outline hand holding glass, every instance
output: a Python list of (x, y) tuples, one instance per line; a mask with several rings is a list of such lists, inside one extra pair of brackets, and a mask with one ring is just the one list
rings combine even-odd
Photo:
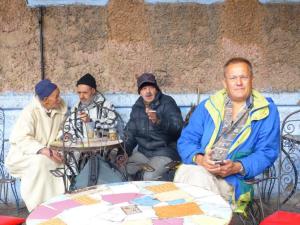
[(94, 123), (92, 122), (88, 122), (90, 123), (86, 123), (86, 130), (88, 139), (93, 139), (94, 137)]

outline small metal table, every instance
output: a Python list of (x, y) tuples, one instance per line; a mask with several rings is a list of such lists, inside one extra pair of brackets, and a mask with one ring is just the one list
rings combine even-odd
[[(66, 142), (58, 141), (51, 144), (50, 148), (57, 150), (63, 155), (64, 163), (64, 167), (55, 169), (50, 172), (57, 177), (62, 177), (64, 181), (65, 189), (66, 194), (67, 193), (73, 190), (70, 189), (75, 178), (88, 160), (96, 161), (96, 155), (100, 155), (102, 160), (107, 161), (114, 162), (118, 153), (118, 149), (122, 149), (125, 155), (127, 153), (123, 148), (122, 143), (124, 142), (120, 139), (114, 140), (110, 140), (106, 137), (89, 139), (78, 140), (78, 142)], [(97, 176), (97, 171), (92, 172)]]

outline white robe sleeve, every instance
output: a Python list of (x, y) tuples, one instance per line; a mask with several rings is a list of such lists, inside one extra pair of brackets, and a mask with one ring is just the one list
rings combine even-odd
[(14, 127), (12, 131), (10, 139), (10, 143), (15, 145), (23, 154), (37, 154), (38, 151), (46, 146), (40, 142), (35, 138), (35, 127), (36, 122), (34, 118), (34, 114), (29, 111), (24, 110), (21, 114)]

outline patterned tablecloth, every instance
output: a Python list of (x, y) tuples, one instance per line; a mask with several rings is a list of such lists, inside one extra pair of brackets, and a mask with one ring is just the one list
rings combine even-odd
[(179, 183), (152, 181), (129, 182), (108, 184), (95, 186), (70, 194), (60, 195), (42, 204), (29, 214), (26, 223), (28, 225), (34, 225), (38, 224), (47, 225), (99, 225), (114, 225), (118, 224), (127, 225), (189, 225), (193, 224), (200, 225), (224, 225), (229, 224), (232, 216), (232, 211), (229, 204), (218, 195), (195, 186)]

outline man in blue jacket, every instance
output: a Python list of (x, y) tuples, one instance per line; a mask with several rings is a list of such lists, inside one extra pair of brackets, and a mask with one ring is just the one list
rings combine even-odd
[(253, 194), (253, 190), (251, 185), (244, 182), (260, 174), (276, 160), (280, 147), (280, 125), (279, 114), (276, 106), (270, 98), (265, 98), (258, 92), (252, 88), (253, 77), (252, 66), (250, 62), (243, 58), (232, 58), (224, 65), (224, 77), (223, 81), (224, 89), (218, 92), (202, 102), (199, 105), (193, 113), (188, 125), (182, 132), (181, 136), (178, 141), (178, 152), (184, 164), (179, 167), (174, 180), (177, 182), (184, 182), (203, 187), (221, 195), (227, 200), (233, 203), (236, 212), (243, 212), (247, 204), (251, 199)]

